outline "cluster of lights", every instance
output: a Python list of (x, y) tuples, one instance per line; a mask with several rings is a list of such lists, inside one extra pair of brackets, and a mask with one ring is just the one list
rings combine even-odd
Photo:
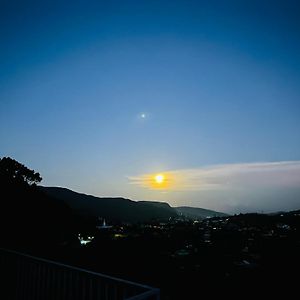
[(94, 236), (88, 236), (87, 239), (83, 238), (79, 232), (78, 236), (79, 242), (80, 240), (81, 245), (85, 245), (91, 242), (94, 238)]

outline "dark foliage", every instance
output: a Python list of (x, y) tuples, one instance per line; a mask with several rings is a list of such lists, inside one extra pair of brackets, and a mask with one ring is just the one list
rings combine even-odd
[(46, 247), (50, 245), (62, 243), (71, 232), (72, 216), (70, 208), (64, 202), (55, 200), (39, 190), (36, 184), (42, 180), (40, 174), (34, 171), (29, 169), (15, 160), (8, 157), (4, 157), (0, 161), (0, 229), (1, 239), (0, 244), (28, 248), (37, 246)]
[(40, 174), (28, 168), (22, 164), (15, 160), (9, 157), (4, 157), (1, 159), (0, 157), (0, 180), (1, 184), (6, 184), (29, 185), (33, 185), (38, 183), (42, 181)]

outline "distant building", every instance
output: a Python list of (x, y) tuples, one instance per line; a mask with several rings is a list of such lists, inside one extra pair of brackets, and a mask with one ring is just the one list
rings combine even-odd
[[(112, 228), (112, 226), (106, 224), (106, 222), (104, 218), (103, 219), (102, 223), (101, 225), (97, 225), (96, 228), (100, 230), (103, 230)], [(98, 221), (100, 221), (101, 223), (102, 218), (98, 217)]]

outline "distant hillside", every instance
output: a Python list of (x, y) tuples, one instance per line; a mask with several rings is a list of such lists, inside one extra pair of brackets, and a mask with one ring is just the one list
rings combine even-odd
[(228, 216), (227, 214), (211, 210), (200, 208), (192, 207), (183, 206), (179, 207), (175, 207), (175, 211), (176, 210), (178, 214), (182, 215), (188, 218), (197, 219), (204, 219), (210, 217), (221, 217)]
[(80, 193), (78, 193), (68, 189), (59, 187), (40, 187), (40, 189), (50, 196), (64, 202), (71, 207), (74, 212), (80, 215), (95, 216), (95, 217), (99, 216), (111, 221), (138, 222), (144, 222), (152, 220), (165, 220), (171, 217), (175, 217), (181, 214), (188, 218), (195, 219), (204, 219), (208, 217), (222, 216), (226, 216), (226, 214), (201, 208), (187, 207), (186, 206), (173, 208), (167, 202), (147, 201), (135, 201), (119, 197), (117, 198), (109, 198), (97, 197)]
[(172, 208), (169, 204), (165, 202), (151, 201), (138, 201), (139, 204), (141, 204), (145, 205), (164, 209), (174, 212), (174, 208)]
[(40, 187), (45, 193), (68, 204), (73, 210), (79, 214), (83, 214), (91, 216), (99, 216), (111, 221), (140, 222), (149, 221), (153, 219), (166, 219), (177, 216), (176, 210), (170, 207), (169, 204), (160, 202), (152, 202), (142, 201), (138, 202), (123, 198), (102, 198), (75, 192), (65, 188), (55, 187)]

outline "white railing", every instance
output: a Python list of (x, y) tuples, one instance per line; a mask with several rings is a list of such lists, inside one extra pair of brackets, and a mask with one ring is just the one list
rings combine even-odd
[(0, 274), (1, 278), (0, 285), (0, 299), (27, 300), (85, 300), (160, 300), (160, 295), (159, 289), (116, 278), (106, 275), (67, 265), (10, 250), (0, 248)]

